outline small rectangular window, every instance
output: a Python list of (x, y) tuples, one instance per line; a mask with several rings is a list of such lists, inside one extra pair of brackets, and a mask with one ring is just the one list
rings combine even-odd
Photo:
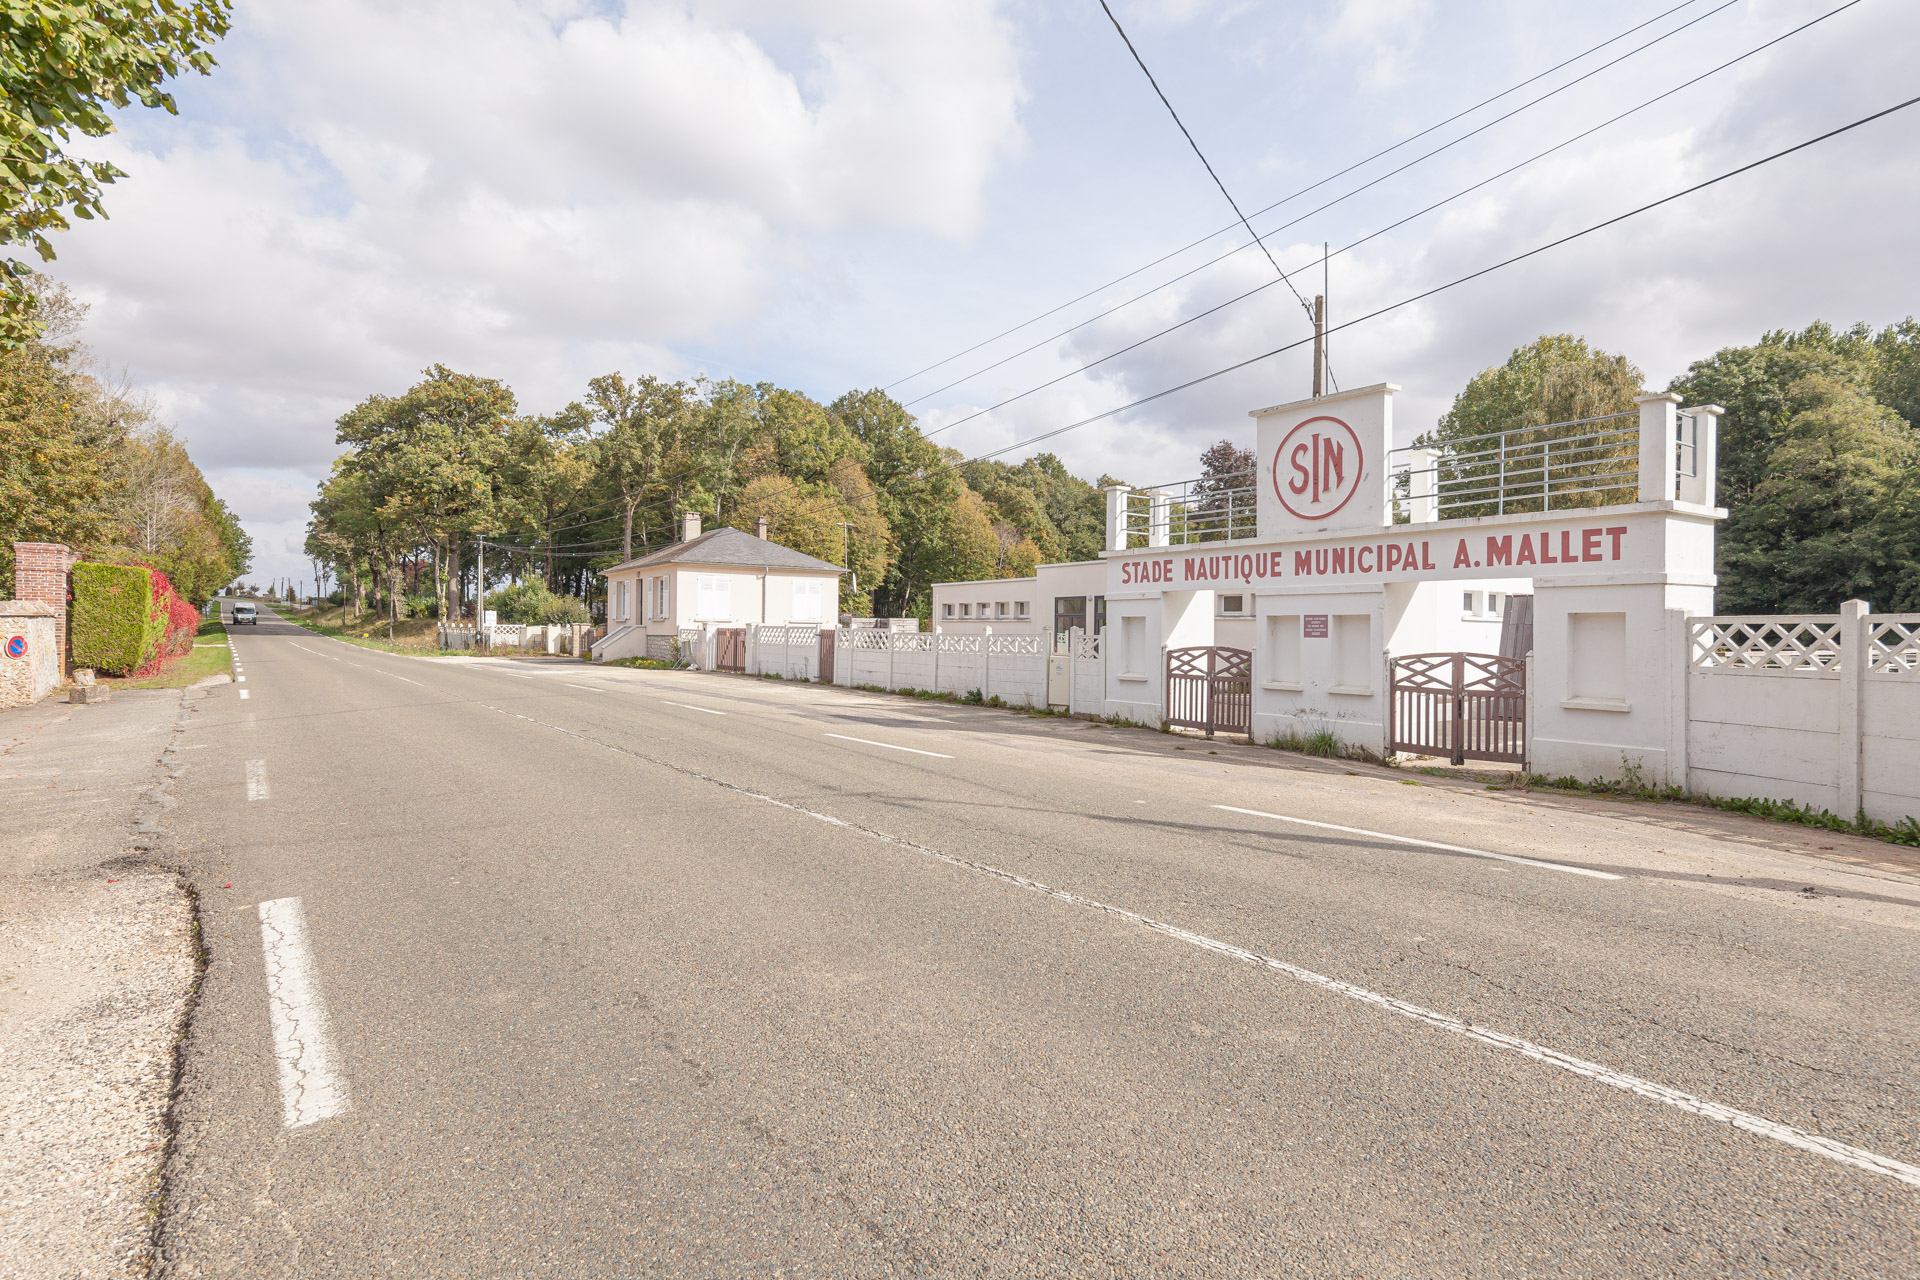
[(971, 604), (962, 602), (959, 606), (960, 616), (962, 619), (971, 617)]
[(1238, 614), (1243, 612), (1244, 597), (1240, 595), (1228, 595), (1221, 597), (1221, 612), (1227, 614)]
[(995, 614), (996, 618), (1004, 618), (1008, 617), (1008, 607), (1006, 602), (996, 602), (995, 607)]
[(983, 620), (989, 617), (989, 604), (986, 602), (980, 602), (977, 607), (977, 616)]
[(1476, 593), (1470, 591), (1463, 593), (1462, 602), (1462, 609), (1464, 613), (1471, 614), (1476, 613)]
[(816, 622), (821, 619), (823, 593), (822, 582), (809, 580), (799, 580), (792, 583), (792, 606), (789, 621)]
[(1489, 593), (1487, 597), (1487, 611), (1490, 615), (1498, 617), (1502, 615), (1504, 598), (1500, 593)]
[(1016, 616), (1023, 619), (1030, 617), (1029, 602), (1016, 602), (1015, 607)]
[(1087, 601), (1085, 596), (1057, 597), (1055, 603), (1054, 631), (1064, 632), (1074, 628), (1086, 629), (1087, 623)]

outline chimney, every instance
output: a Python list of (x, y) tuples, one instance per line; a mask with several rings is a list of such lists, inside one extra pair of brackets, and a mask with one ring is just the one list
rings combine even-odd
[(690, 511), (683, 514), (682, 521), (682, 541), (691, 541), (701, 535), (701, 517), (698, 512)]
[(757, 519), (757, 536), (762, 540), (766, 540), (769, 532), (769, 518), (763, 515)]

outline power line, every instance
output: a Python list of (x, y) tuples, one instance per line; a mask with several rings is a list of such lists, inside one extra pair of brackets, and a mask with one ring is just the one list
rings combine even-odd
[[(1577, 62), (1699, 1), (1686, 0), (1546, 69), (1296, 191), (1261, 210), (1255, 216), (1308, 193), (1359, 168)], [(982, 348), (1106, 290), (1233, 229), (1236, 224), (1228, 224), (1127, 273), (954, 354), (885, 385), (891, 389)]]
[[(1307, 314), (1310, 324), (1317, 324), (1312, 307), (1294, 285), (1288, 273), (1281, 268), (1199, 146), (1136, 49), (1106, 0), (1098, 0), (1117, 33), (1200, 161), (1237, 216), (1240, 224), (1259, 246), (1281, 281), (1286, 283)], [(1332, 376), (1328, 365), (1328, 377)]]
[[(1732, 7), (1739, 0), (1723, 0), (1716, 7), (1559, 86), (1321, 204), (1269, 229), (1265, 234), (1268, 238), (1350, 199), (1607, 70), (1702, 21)], [(1250, 245), (1237, 246), (1033, 344), (943, 386), (906, 402), (909, 407), (1049, 344), (1243, 252)], [(1254, 212), (1258, 217), (1326, 183), (1331, 177)]]
[[(1841, 5), (1658, 94), (1552, 146), (1357, 239), (1324, 257), (1341, 255), (1513, 173), (1786, 40), (1862, 2), (1849, 0)], [(1187, 317), (1156, 332), (1059, 375), (925, 433), (929, 437), (948, 431), (1094, 368), (1269, 289), (1279, 281), (1268, 281)], [(1305, 263), (1296, 273), (1313, 264)]]
[[(1908, 108), (1920, 103), (1919, 95), (1613, 217), (1334, 326), (1329, 332), (1362, 324), (1662, 206)], [(1035, 444), (1164, 398), (1302, 346), (1307, 340), (1300, 340), (1273, 349), (1089, 417), (953, 465), (957, 466), (984, 461)]]

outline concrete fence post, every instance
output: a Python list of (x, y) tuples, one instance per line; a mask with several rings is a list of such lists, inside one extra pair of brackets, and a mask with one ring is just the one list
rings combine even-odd
[(1117, 551), (1127, 549), (1127, 506), (1129, 487), (1122, 485), (1110, 485), (1105, 488), (1106, 500), (1106, 550)]
[(1524, 656), (1524, 686), (1521, 771), (1523, 776), (1532, 774), (1531, 748), (1534, 731), (1535, 685), (1536, 666), (1534, 652), (1530, 649)]
[(982, 648), (982, 696), (984, 700), (992, 696), (991, 687), (991, 640), (993, 632), (991, 627), (987, 627), (983, 629)]
[(943, 633), (942, 628), (934, 625), (931, 629), (933, 634), (932, 649), (932, 666), (931, 691), (936, 694), (941, 692), (939, 673), (940, 641)]
[(1665, 785), (1684, 789), (1688, 787), (1689, 674), (1690, 670), (1689, 615), (1683, 610), (1669, 609), (1664, 611), (1668, 676), (1666, 692)]
[(1859, 600), (1847, 600), (1840, 605), (1840, 651), (1839, 762), (1836, 779), (1840, 818), (1853, 819), (1863, 812), (1863, 738), (1861, 716), (1866, 690), (1866, 678), (1870, 663), (1869, 603)]

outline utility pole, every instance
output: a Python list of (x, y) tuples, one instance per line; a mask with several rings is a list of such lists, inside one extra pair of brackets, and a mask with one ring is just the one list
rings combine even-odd
[(476, 542), (476, 602), (475, 615), (476, 635), (484, 623), (485, 578), (484, 573), (484, 537), (477, 537)]
[(1312, 378), (1312, 396), (1319, 399), (1324, 393), (1325, 343), (1325, 295), (1316, 295), (1313, 304), (1314, 336)]
[(843, 564), (851, 578), (852, 585), (851, 592), (857, 594), (858, 590), (857, 572), (852, 568), (850, 560), (850, 531), (852, 526), (850, 522), (838, 522), (843, 530)]

